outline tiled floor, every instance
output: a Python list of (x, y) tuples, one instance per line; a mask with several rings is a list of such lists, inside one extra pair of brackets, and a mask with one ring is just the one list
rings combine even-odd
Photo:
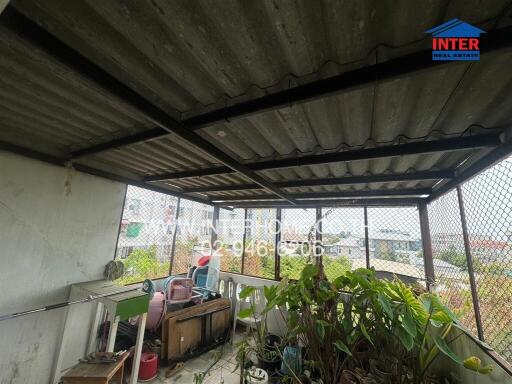
[[(161, 368), (158, 377), (150, 382), (157, 384), (163, 383), (170, 384), (194, 384), (194, 374), (204, 371), (219, 355), (215, 355), (215, 351), (222, 351), (220, 360), (212, 367), (204, 381), (203, 384), (239, 384), (240, 380), (239, 371), (234, 372), (236, 365), (236, 348), (229, 342), (222, 346), (201, 356), (188, 360), (185, 364), (185, 368), (171, 378), (165, 378), (166, 367)], [(236, 335), (234, 345), (240, 336)]]

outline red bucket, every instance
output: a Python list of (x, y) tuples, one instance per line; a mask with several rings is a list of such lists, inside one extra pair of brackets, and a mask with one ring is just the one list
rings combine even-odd
[(145, 352), (141, 354), (139, 371), (138, 376), (138, 380), (150, 380), (156, 377), (158, 373), (158, 357), (156, 353), (150, 352)]

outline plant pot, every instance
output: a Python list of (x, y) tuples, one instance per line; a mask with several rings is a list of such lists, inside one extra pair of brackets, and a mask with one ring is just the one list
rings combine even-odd
[(269, 335), (266, 335), (264, 340), (266, 349), (271, 350), (276, 350), (276, 346), (278, 347), (280, 346), (282, 342), (282, 338), (276, 335), (271, 334), (267, 334)]
[(371, 349), (370, 345), (367, 341), (363, 340), (364, 341), (360, 341), (355, 347), (355, 349), (353, 352), (354, 358), (361, 363), (366, 366), (369, 360)]
[(393, 367), (388, 367), (380, 362), (379, 360), (371, 359), (370, 360), (370, 372), (377, 377), (382, 380), (383, 383), (390, 383), (393, 377)]
[(258, 356), (258, 366), (270, 374), (271, 374), (279, 370), (281, 366), (281, 359), (279, 358), (274, 359), (276, 360), (268, 360), (260, 356)]
[(340, 384), (359, 384), (359, 381), (356, 376), (352, 371), (348, 370), (344, 370), (341, 375), (341, 377), (339, 383)]
[(268, 384), (269, 377), (266, 371), (260, 368), (254, 368), (254, 367), (249, 369), (246, 384)]

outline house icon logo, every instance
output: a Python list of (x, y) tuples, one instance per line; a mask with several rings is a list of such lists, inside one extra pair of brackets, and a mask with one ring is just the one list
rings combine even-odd
[(432, 60), (437, 60), (476, 61), (480, 60), (480, 42), (479, 38), (481, 33), (487, 33), (480, 29), (458, 19), (453, 19), (429, 30), (424, 33), (432, 34)]

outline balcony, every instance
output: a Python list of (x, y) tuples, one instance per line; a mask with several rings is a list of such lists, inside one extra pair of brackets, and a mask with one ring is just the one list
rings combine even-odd
[[(261, 330), (260, 338), (240, 344), (257, 357), (304, 358), (289, 380), (304, 383), (380, 382), (384, 373), (400, 384), (438, 384), (441, 376), (452, 383), (510, 383), (512, 355), (512, 93), (510, 5), (503, 0), (463, 2), (387, 1), (124, 1), (0, 0), (0, 277), (3, 293), (0, 299), (0, 383), (71, 383), (82, 370), (105, 381), (128, 374), (130, 384), (146, 379), (156, 363), (164, 366), (155, 381), (199, 381), (194, 368), (208, 360), (202, 353), (226, 343), (237, 324), (241, 342), (249, 328)], [(217, 364), (205, 381), (238, 380)], [(178, 360), (187, 360), (181, 379), (164, 377)], [(263, 298), (277, 292), (279, 305), (296, 311), (278, 312)], [(290, 373), (289, 367), (267, 367), (271, 381)], [(461, 52), (441, 52), (449, 42)], [(227, 362), (232, 363), (233, 347), (227, 347)], [(258, 328), (264, 314), (269, 328)], [(427, 328), (429, 341), (418, 341)], [(305, 325), (299, 333), (291, 320)], [(271, 336), (282, 337), (277, 349)]]

